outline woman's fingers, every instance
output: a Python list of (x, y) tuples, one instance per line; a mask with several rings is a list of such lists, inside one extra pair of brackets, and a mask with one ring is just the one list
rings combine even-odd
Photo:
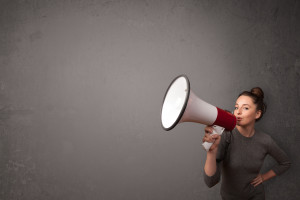
[(255, 187), (262, 183), (263, 181), (263, 180), (260, 174), (258, 176), (252, 180), (251, 184)]
[(205, 134), (203, 138), (203, 142), (206, 142), (213, 143), (211, 147), (210, 146), (210, 150), (213, 150), (217, 148), (220, 142), (220, 137), (221, 139), (220, 135), (216, 134), (212, 134), (213, 132), (213, 127), (211, 126), (206, 126), (205, 129)]
[(213, 131), (213, 127), (211, 126), (206, 126), (205, 129), (205, 133), (207, 133), (211, 134)]
[(218, 147), (218, 144), (219, 146), (221, 136), (216, 134), (212, 136), (213, 140), (213, 143), (211, 147), (212, 150)]
[(257, 183), (259, 183), (259, 179), (257, 178), (256, 178), (252, 180), (251, 184), (254, 185)]
[(212, 144), (212, 147), (211, 145), (210, 150), (213, 150), (217, 148), (217, 145), (216, 144)]
[(259, 186), (257, 185), (261, 184), (261, 182), (257, 182), (251, 185), (255, 186), (253, 187)]
[(207, 142), (211, 143), (215, 141), (215, 139), (214, 135), (212, 135), (208, 133), (206, 133), (203, 139), (203, 142)]

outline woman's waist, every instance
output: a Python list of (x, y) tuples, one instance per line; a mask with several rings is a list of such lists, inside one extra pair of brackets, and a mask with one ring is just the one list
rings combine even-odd
[(263, 193), (264, 193), (264, 188), (263, 184), (261, 184), (255, 187), (249, 182), (242, 182), (236, 183), (238, 182), (224, 181), (223, 179), (221, 186), (221, 192), (222, 196), (225, 195), (235, 197), (243, 198), (247, 199), (256, 194)]

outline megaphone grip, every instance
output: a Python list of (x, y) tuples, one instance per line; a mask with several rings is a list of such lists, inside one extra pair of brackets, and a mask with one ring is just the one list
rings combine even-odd
[[(213, 127), (213, 131), (211, 135), (216, 135), (214, 134), (222, 135), (222, 134), (224, 130), (224, 128), (219, 126), (214, 125)], [(209, 150), (213, 143), (206, 142), (205, 141), (202, 145), (206, 151), (210, 151)]]
[(213, 143), (206, 142), (205, 141), (202, 145), (206, 151), (210, 151), (209, 150)]

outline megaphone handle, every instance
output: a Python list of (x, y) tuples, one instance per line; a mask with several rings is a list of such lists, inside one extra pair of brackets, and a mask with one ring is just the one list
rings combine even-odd
[(205, 142), (202, 144), (206, 151), (210, 151), (209, 150), (213, 143)]
[[(216, 126), (214, 126), (213, 131), (214, 132), (210, 135), (215, 135), (216, 134), (221, 135), (224, 129), (224, 128)], [(209, 150), (213, 143), (205, 142), (202, 144), (206, 151), (210, 151)], [(218, 129), (218, 131), (215, 130)]]

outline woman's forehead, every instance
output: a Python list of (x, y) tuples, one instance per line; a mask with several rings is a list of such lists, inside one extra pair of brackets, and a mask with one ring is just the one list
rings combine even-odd
[(254, 104), (252, 98), (251, 97), (242, 95), (243, 96), (241, 96), (236, 100), (236, 104), (241, 104), (241, 105), (245, 104), (252, 105)]

